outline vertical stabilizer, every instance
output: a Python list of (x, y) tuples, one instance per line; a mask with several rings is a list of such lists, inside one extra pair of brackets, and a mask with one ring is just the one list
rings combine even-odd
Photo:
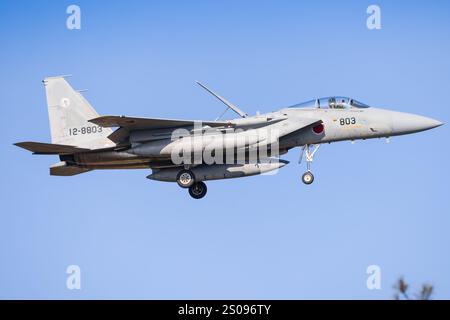
[(69, 145), (90, 149), (94, 149), (114, 146), (113, 142), (106, 137), (113, 132), (111, 128), (103, 128), (87, 121), (99, 116), (86, 99), (77, 91), (73, 89), (63, 77), (51, 77), (43, 80), (46, 92), (52, 143), (56, 144)]

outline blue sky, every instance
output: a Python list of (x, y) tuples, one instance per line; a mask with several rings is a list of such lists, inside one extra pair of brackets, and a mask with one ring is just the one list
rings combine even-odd
[[(382, 140), (324, 145), (312, 165), (317, 180), (307, 188), (299, 179), (305, 168), (297, 164), (299, 149), (282, 157), (292, 162), (276, 175), (210, 182), (207, 198), (196, 202), (175, 184), (148, 181), (146, 170), (92, 172), (69, 178), (50, 177), (47, 168), (58, 161), (56, 157), (34, 156), (12, 145), (19, 141), (50, 141), (45, 96), (41, 80), (48, 75), (73, 74), (69, 81), (77, 89), (90, 89), (84, 94), (100, 114), (201, 119), (215, 119), (224, 107), (196, 86), (194, 80), (201, 80), (249, 113), (264, 112), (322, 96), (349, 95), (371, 105), (424, 115), (449, 123), (450, 52), (450, 4), (445, 1), (376, 1), (381, 8), (382, 30), (368, 30), (366, 9), (372, 1), (199, 1), (180, 2), (32, 1), (1, 1), (0, 6), (0, 105), (2, 112), (1, 141), (0, 288), (0, 298), (106, 298), (195, 299), (203, 298), (328, 299), (390, 299), (393, 295), (392, 285), (401, 275), (417, 290), (424, 281), (436, 286), (435, 298), (450, 299), (450, 222), (448, 125), (423, 133), (391, 139), (389, 145)], [(382, 290), (366, 289), (366, 267), (373, 264), (381, 266)], [(66, 7), (74, 3), (81, 7), (81, 30), (66, 29)], [(81, 290), (66, 289), (66, 267), (73, 264), (81, 267)]]

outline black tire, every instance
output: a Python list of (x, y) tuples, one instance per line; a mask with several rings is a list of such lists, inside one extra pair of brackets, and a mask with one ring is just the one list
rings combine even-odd
[(183, 188), (188, 188), (192, 186), (195, 182), (195, 177), (192, 171), (183, 169), (177, 174), (176, 180), (179, 186)]
[(302, 182), (307, 185), (309, 185), (313, 183), (314, 179), (314, 175), (309, 171), (305, 172), (302, 176)]
[(206, 195), (207, 191), (207, 187), (205, 183), (201, 181), (195, 183), (190, 187), (189, 188), (189, 195), (195, 199), (200, 199), (204, 197)]

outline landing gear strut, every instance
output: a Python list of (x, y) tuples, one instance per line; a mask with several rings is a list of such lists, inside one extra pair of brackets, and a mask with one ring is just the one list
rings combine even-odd
[[(314, 176), (311, 171), (311, 163), (313, 162), (313, 158), (320, 146), (320, 144), (316, 145), (312, 145), (306, 144), (307, 145), (303, 146), (301, 155), (299, 161), (300, 164), (304, 156), (306, 161), (307, 166), (307, 170), (302, 176), (302, 182), (307, 185), (308, 185), (312, 184), (314, 180)], [(311, 152), (311, 145), (313, 150)]]
[(189, 188), (189, 195), (195, 199), (200, 199), (204, 197), (206, 195), (207, 191), (207, 187), (205, 183), (201, 181), (195, 183), (190, 187)]

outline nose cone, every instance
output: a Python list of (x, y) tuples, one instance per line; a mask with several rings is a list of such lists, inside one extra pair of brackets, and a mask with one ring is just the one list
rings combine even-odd
[(443, 123), (437, 120), (430, 118), (413, 114), (395, 112), (392, 116), (392, 126), (394, 134), (405, 134), (423, 131), (431, 129), (442, 125)]

